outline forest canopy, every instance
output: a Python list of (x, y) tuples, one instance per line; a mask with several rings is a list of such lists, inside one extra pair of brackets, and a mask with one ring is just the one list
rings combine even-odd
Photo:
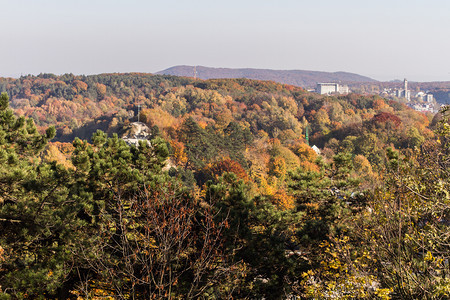
[[(319, 299), (426, 299), (449, 298), (450, 288), (448, 259), (449, 191), (449, 131), (448, 110), (444, 109), (436, 119), (415, 111), (402, 104), (375, 96), (351, 94), (344, 96), (321, 96), (293, 86), (245, 79), (206, 80), (145, 74), (107, 74), (87, 76), (41, 74), (13, 79), (0, 79), (0, 124), (0, 282), (0, 297), (5, 298), (163, 298), (195, 299), (199, 298), (276, 299), (294, 298)], [(136, 121), (149, 128), (140, 142), (130, 145), (122, 137), (131, 135)]]

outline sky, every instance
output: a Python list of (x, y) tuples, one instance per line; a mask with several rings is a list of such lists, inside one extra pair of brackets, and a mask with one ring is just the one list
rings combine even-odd
[(406, 78), (411, 81), (450, 81), (450, 0), (444, 0), (213, 0), (4, 0), (0, 0), (0, 76), (16, 77), (29, 74), (50, 73), (96, 74), (114, 72), (155, 72), (177, 65), (195, 65), (211, 67), (276, 69), (281, 70), (347, 71), (384, 81)]

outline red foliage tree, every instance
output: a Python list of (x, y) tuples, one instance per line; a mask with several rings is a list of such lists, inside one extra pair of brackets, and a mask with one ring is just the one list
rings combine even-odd
[(390, 113), (384, 112), (383, 112), (376, 115), (372, 118), (372, 122), (375, 123), (385, 123), (390, 121), (391, 122), (397, 127), (402, 123), (401, 119), (398, 117)]

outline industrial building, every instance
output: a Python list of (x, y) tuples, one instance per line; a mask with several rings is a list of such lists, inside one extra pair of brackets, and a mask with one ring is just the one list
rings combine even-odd
[(349, 89), (347, 85), (342, 85), (338, 83), (318, 83), (317, 85), (316, 92), (320, 94), (347, 94), (349, 93)]

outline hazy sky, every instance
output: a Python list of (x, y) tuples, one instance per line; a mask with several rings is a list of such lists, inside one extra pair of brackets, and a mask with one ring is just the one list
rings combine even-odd
[(387, 80), (407, 78), (412, 81), (450, 81), (450, 0), (225, 0), (221, 1), (209, 0), (152, 0), (0, 0), (0, 76), (19, 76), (23, 74), (56, 73), (93, 74), (109, 72), (155, 72), (176, 65), (199, 65), (212, 67), (290, 69), (326, 71), (346, 71), (368, 76), (380, 80)]

